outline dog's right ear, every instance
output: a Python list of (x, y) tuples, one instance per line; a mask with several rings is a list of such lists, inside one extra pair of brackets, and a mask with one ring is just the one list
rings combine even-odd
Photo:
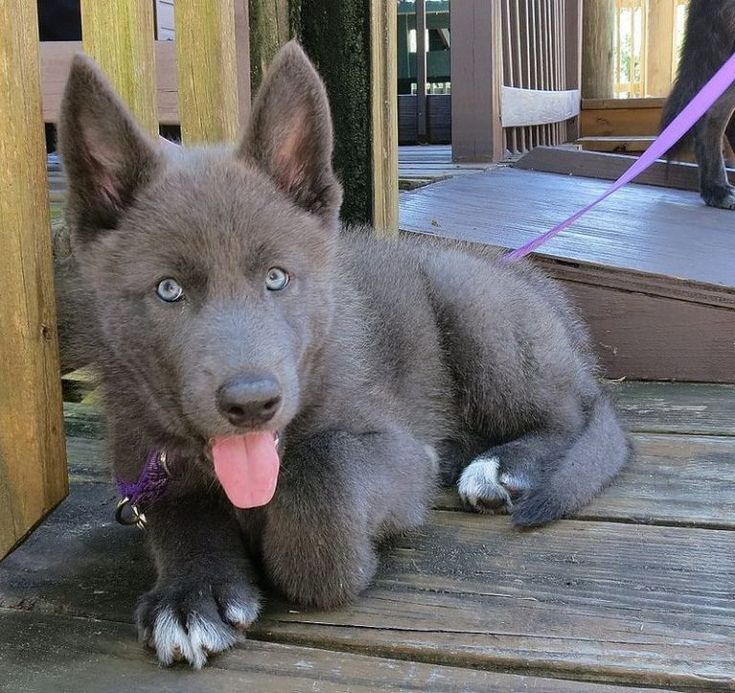
[(140, 129), (105, 77), (92, 60), (82, 55), (77, 55), (73, 60), (62, 103), (59, 122), (59, 147), (68, 181), (67, 214), (72, 227), (74, 242), (88, 242), (99, 230), (114, 229), (139, 190), (151, 177), (159, 164), (158, 146)]

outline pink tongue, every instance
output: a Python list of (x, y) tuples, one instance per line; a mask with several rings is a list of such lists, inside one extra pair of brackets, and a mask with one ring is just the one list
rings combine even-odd
[(279, 459), (276, 447), (275, 434), (268, 432), (246, 434), (241, 436), (216, 438), (212, 441), (211, 446), (215, 472), (230, 501), (238, 508), (250, 508), (265, 505), (271, 500), (275, 492), (279, 468)]

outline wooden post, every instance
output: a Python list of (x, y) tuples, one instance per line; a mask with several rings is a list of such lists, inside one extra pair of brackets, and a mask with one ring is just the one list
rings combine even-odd
[(370, 93), (371, 97), (372, 186), (372, 222), (378, 234), (398, 234), (398, 124), (397, 71), (397, 15), (395, 3), (390, 0), (374, 0), (370, 2), (371, 14), (370, 41), (371, 52), (371, 74)]
[(613, 58), (615, 17), (615, 0), (584, 0), (583, 9), (582, 74), (582, 98), (614, 98), (614, 62)]
[[(249, 0), (250, 34), (250, 58), (252, 87), (254, 91), (260, 84), (268, 66), (280, 47), (292, 37), (289, 0)], [(298, 4), (297, 0), (291, 0), (294, 5)]]
[(335, 168), (343, 184), (345, 194), (341, 217), (348, 223), (374, 223), (385, 232), (396, 229), (397, 209), (397, 22), (395, 0), (300, 0), (299, 36), (306, 51), (317, 67), (327, 86), (335, 128)]
[[(582, 36), (583, 24), (582, 19), (583, 13), (582, 0), (563, 0), (565, 16), (564, 33), (565, 50), (564, 61), (564, 84), (563, 88), (567, 90), (580, 89), (582, 78)], [(581, 136), (580, 115), (567, 121), (566, 128), (566, 141), (574, 142)]]
[(452, 41), (451, 68), (452, 78), (452, 137), (453, 159), (457, 161), (496, 161), (503, 158), (505, 151), (500, 115), (500, 92), (503, 77), (502, 56), (502, 10), (500, 0), (461, 0), (451, 4), (450, 21)]
[(648, 0), (648, 11), (646, 24), (645, 55), (646, 53), (644, 84), (644, 96), (651, 97), (666, 97), (671, 89), (673, 72), (674, 35), (675, 7), (672, 0)]
[(426, 11), (425, 0), (416, 0), (416, 57), (417, 107), (416, 111), (417, 123), (417, 143), (425, 143), (427, 139), (427, 74)]
[(41, 106), (37, 13), (36, 0), (5, 0), (0, 5), (0, 182), (0, 360), (0, 550), (0, 558), (13, 548), (68, 493), (57, 339), (45, 155), (45, 142)]
[(154, 20), (153, 3), (149, 0), (117, 0), (113, 2), (103, 2), (99, 0), (81, 0), (82, 33), (84, 50), (99, 64), (143, 127), (154, 135), (158, 136), (158, 120), (156, 98), (156, 77), (154, 57)]
[[(176, 0), (175, 13), (179, 103), (182, 139), (188, 145), (206, 142), (232, 141), (236, 139), (241, 129), (241, 114), (249, 109), (248, 97), (243, 104), (239, 97), (245, 97), (245, 90), (241, 92), (238, 87), (240, 78), (245, 76), (249, 83), (249, 67), (241, 71), (238, 62), (238, 42), (247, 41), (247, 32), (236, 31), (235, 0)], [(247, 9), (243, 0), (237, 0), (244, 12), (244, 26), (247, 26)], [(245, 47), (240, 45), (240, 56), (247, 55)]]

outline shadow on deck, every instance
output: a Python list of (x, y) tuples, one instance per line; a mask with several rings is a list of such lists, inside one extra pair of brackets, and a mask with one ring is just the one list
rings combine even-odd
[(164, 670), (136, 641), (131, 618), (136, 597), (150, 586), (153, 576), (140, 532), (113, 523), (114, 491), (109, 481), (98, 414), (87, 405), (66, 405), (72, 496), (0, 568), (0, 689), (10, 691), (267, 691), (371, 691), (378, 690), (599, 692), (633, 690), (630, 686), (731, 689), (735, 684), (735, 519), (735, 386), (625, 383), (612, 386), (636, 441), (638, 456), (617, 482), (579, 516), (536, 531), (513, 531), (507, 517), (459, 513), (454, 493), (442, 496), (426, 527), (395, 542), (374, 585), (351, 607), (337, 612), (302, 612), (272, 601), (244, 644), (214, 659), (198, 674), (179, 666)]

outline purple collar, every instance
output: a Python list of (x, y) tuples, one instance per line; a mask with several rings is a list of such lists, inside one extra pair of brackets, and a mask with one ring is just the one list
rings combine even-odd
[(146, 522), (145, 516), (142, 512), (142, 508), (158, 500), (165, 494), (168, 487), (169, 477), (167, 462), (167, 452), (163, 449), (152, 449), (147, 455), (145, 464), (137, 480), (133, 482), (126, 482), (117, 475), (116, 482), (121, 499), (117, 506), (116, 518), (119, 523), (128, 525), (135, 524), (143, 529)]

